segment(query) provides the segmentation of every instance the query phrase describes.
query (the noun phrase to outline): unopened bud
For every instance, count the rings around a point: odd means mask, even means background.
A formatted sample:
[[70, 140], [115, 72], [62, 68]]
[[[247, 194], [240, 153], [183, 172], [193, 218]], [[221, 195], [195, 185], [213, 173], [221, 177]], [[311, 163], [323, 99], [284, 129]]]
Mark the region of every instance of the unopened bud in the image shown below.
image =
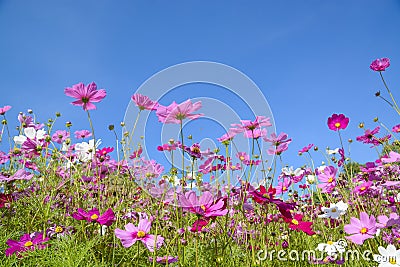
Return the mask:
[[109, 130], [112, 131], [114, 130], [114, 125], [112, 124], [111, 123], [108, 127]]

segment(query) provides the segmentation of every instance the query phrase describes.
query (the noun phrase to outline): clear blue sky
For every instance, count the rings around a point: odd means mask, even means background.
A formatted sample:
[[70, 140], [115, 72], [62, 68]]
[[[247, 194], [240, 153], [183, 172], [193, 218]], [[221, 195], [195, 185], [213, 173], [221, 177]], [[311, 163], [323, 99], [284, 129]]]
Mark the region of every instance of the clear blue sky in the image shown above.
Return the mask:
[[[34, 1], [0, 0], [0, 106], [12, 104], [13, 108], [7, 115], [13, 127], [18, 112], [33, 109], [39, 120], [46, 120], [57, 111], [63, 114], [57, 128], [61, 129], [66, 120], [73, 121], [73, 130], [89, 128], [85, 114], [81, 108], [72, 106], [70, 98], [63, 95], [64, 88], [79, 82], [88, 83], [94, 81], [109, 94], [92, 114], [97, 136], [103, 139], [104, 145], [111, 147], [114, 143], [107, 126], [122, 121], [131, 95], [150, 76], [167, 67], [184, 62], [197, 60], [214, 61], [229, 65], [245, 73], [261, 88], [271, 107], [278, 132], [286, 131], [293, 140], [285, 161], [297, 167], [305, 162], [296, 155], [298, 150], [310, 142], [322, 147], [337, 147], [339, 142], [336, 134], [327, 129], [326, 120], [333, 113], [343, 113], [350, 118], [350, 125], [343, 135], [345, 139], [354, 138], [363, 132], [356, 127], [361, 120], [370, 128], [376, 125], [371, 121], [376, 115], [390, 127], [399, 122], [394, 112], [373, 95], [378, 90], [385, 92], [378, 75], [369, 69], [369, 65], [374, 58], [387, 57], [391, 58], [391, 66], [384, 75], [397, 97], [400, 86], [400, 1], [391, 0], [381, 1], [310, 1], [102, 1], [68, 1], [38, 0]], [[363, 162], [374, 159], [367, 146], [354, 144], [352, 148], [353, 159]], [[179, 101], [192, 95], [181, 95]]]

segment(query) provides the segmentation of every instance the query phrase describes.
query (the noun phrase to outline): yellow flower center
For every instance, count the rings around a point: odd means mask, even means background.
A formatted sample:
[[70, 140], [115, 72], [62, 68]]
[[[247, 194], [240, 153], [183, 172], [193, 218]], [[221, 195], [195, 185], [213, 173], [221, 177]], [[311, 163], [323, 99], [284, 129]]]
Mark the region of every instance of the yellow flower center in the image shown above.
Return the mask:
[[192, 152], [195, 153], [200, 153], [200, 149], [198, 147], [194, 147], [193, 149], [192, 147]]
[[57, 233], [59, 233], [63, 232], [63, 228], [61, 226], [57, 226], [55, 229], [56, 234]]
[[338, 209], [334, 208], [330, 211], [332, 212], [336, 212], [337, 210]]
[[364, 234], [368, 232], [366, 231], [368, 231], [366, 227], [363, 227], [360, 231], [360, 233]]
[[328, 179], [328, 183], [332, 183], [333, 181], [333, 177], [331, 177]]
[[360, 188], [360, 191], [362, 191], [366, 190], [366, 187], [364, 186]]
[[282, 191], [286, 191], [287, 189], [286, 185], [285, 187], [284, 185], [282, 188]]
[[335, 127], [338, 128], [342, 125], [338, 122], [336, 124], [335, 122]]
[[264, 197], [269, 199], [270, 197], [271, 196], [267, 193], [263, 194], [263, 196]]
[[328, 245], [332, 245], [334, 243], [332, 241], [328, 241], [327, 243]]
[[90, 218], [93, 220], [95, 220], [99, 217], [98, 216], [97, 214], [93, 214]]
[[27, 241], [24, 245], [25, 247], [29, 247], [33, 245], [34, 244], [30, 241]]
[[398, 262], [396, 262], [396, 257], [394, 256], [390, 256], [389, 259], [389, 263], [392, 263], [390, 264], [394, 265]]
[[138, 231], [137, 236], [138, 238], [142, 238], [146, 236], [146, 233], [143, 231]]
[[292, 219], [291, 223], [292, 221], [292, 224], [297, 225], [299, 224], [299, 221], [295, 219]]
[[206, 211], [206, 207], [203, 205], [201, 205], [200, 208], [204, 211]]
[[237, 169], [236, 168], [236, 167], [237, 166], [233, 165], [229, 167], [233, 170]]
[[245, 158], [244, 156], [240, 156], [239, 158], [242, 162]]

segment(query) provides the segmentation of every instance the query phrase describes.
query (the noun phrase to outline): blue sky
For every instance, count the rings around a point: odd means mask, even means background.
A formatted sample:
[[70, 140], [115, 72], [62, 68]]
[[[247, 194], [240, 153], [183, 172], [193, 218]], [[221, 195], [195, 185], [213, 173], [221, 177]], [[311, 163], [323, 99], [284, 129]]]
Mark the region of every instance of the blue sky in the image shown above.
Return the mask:
[[[114, 146], [113, 136], [107, 129], [109, 124], [120, 125], [131, 96], [140, 85], [157, 72], [176, 64], [197, 60], [219, 62], [233, 67], [250, 77], [262, 91], [270, 105], [278, 132], [285, 131], [293, 140], [288, 153], [284, 158], [287, 164], [299, 166], [306, 162], [297, 156], [297, 151], [311, 142], [322, 148], [339, 146], [338, 136], [326, 127], [327, 118], [333, 113], [343, 113], [350, 118], [349, 128], [342, 134], [345, 140], [363, 134], [357, 127], [362, 120], [368, 128], [374, 127], [373, 118], [377, 116], [390, 128], [399, 122], [396, 114], [373, 94], [378, 90], [385, 92], [378, 75], [369, 69], [369, 65], [375, 58], [386, 57], [391, 58], [391, 66], [384, 74], [395, 95], [398, 96], [400, 64], [400, 1], [250, 1], [137, 1], [54, 1], [46, 0], [28, 1], [0, 0], [0, 106], [12, 104], [13, 108], [7, 115], [11, 126], [15, 126], [18, 112], [33, 109], [38, 119], [42, 121], [54, 116], [56, 111], [63, 113], [56, 128], [62, 129], [65, 121], [72, 121], [74, 130], [89, 128], [83, 109], [70, 105], [71, 99], [63, 94], [64, 88], [79, 82], [96, 82], [100, 88], [106, 89], [108, 94], [92, 114], [97, 136], [103, 139], [103, 145]], [[352, 144], [351, 154], [356, 161], [363, 162], [373, 160], [376, 155], [366, 145]], [[179, 101], [205, 92], [212, 93], [212, 86], [203, 85], [171, 95]], [[231, 96], [226, 96], [226, 104], [235, 103]], [[167, 105], [172, 99], [166, 97], [161, 104]]]

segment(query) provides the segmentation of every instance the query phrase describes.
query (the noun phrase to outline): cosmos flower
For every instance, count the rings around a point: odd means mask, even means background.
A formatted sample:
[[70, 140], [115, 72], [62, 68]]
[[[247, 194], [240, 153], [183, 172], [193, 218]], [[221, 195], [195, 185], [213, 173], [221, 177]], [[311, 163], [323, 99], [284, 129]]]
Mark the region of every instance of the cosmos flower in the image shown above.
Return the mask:
[[328, 122], [327, 122], [329, 130], [337, 131], [341, 129], [345, 129], [348, 126], [349, 120], [350, 119], [344, 116], [346, 115], [342, 114], [333, 114], [332, 116], [328, 118]]
[[92, 209], [87, 212], [80, 208], [78, 208], [77, 212], [73, 213], [72, 217], [77, 220], [85, 220], [89, 222], [96, 222], [102, 225], [111, 226], [115, 219], [115, 216], [113, 211], [110, 207], [108, 210], [106, 210], [101, 216], [99, 210], [96, 208]]
[[351, 236], [347, 236], [346, 238], [356, 244], [361, 245], [366, 239], [373, 238], [377, 231], [376, 220], [374, 216], [373, 215], [369, 216], [366, 212], [361, 212], [360, 215], [360, 219], [353, 217], [350, 220], [350, 224], [345, 225], [344, 227], [344, 231]]
[[303, 215], [301, 214], [296, 214], [292, 217], [294, 218], [284, 218], [285, 222], [289, 223], [289, 228], [293, 230], [300, 231], [301, 231], [307, 234], [308, 235], [314, 235], [315, 233], [311, 228], [311, 227], [313, 223], [311, 222], [302, 221]]
[[310, 144], [304, 147], [300, 150], [299, 151], [298, 153], [301, 154], [308, 152], [314, 145], [315, 144]]
[[152, 101], [149, 97], [139, 94], [133, 94], [131, 98], [132, 100], [140, 110], [156, 110], [158, 105], [159, 104], [155, 101]]
[[162, 246], [164, 242], [164, 238], [159, 235], [157, 236], [149, 234], [151, 227], [151, 222], [146, 218], [141, 217], [139, 223], [137, 227], [130, 223], [125, 226], [125, 230], [118, 229], [120, 228], [115, 229], [115, 233], [116, 237], [120, 239], [123, 246], [126, 248], [130, 247], [138, 241], [141, 241], [147, 248], [150, 252], [154, 252], [154, 248], [158, 249]]
[[12, 108], [12, 106], [7, 105], [1, 108], [0, 109], [0, 115], [5, 115], [6, 112]]
[[389, 58], [381, 58], [373, 61], [370, 65], [370, 69], [374, 70], [379, 72], [384, 71], [390, 66], [390, 62]]
[[336, 185], [336, 178], [335, 178], [337, 171], [337, 169], [332, 166], [328, 166], [324, 168], [323, 172], [322, 172], [318, 174], [318, 179], [320, 182], [317, 187], [322, 189], [323, 194], [324, 193], [328, 193], [332, 192]]
[[160, 122], [167, 124], [171, 123], [174, 124], [180, 124], [184, 119], [188, 119], [192, 120], [200, 117], [204, 114], [191, 114], [200, 109], [202, 105], [200, 101], [194, 103], [189, 99], [184, 102], [180, 104], [178, 104], [175, 102], [168, 106], [163, 106], [159, 105], [157, 108], [156, 113]]
[[[161, 257], [157, 256], [156, 258], [156, 262], [160, 264], [166, 265], [167, 263], [170, 264], [178, 261], [178, 257], [169, 256], [165, 256]], [[152, 262], [153, 262], [153, 258], [151, 257], [149, 257], [149, 261]]]
[[28, 172], [23, 169], [19, 169], [19, 170], [14, 173], [14, 174], [9, 177], [3, 176], [5, 175], [0, 174], [0, 182], [4, 182], [6, 181], [8, 182], [16, 180], [29, 180], [33, 178], [34, 174], [32, 174]]
[[397, 250], [395, 246], [391, 244], [389, 244], [386, 249], [380, 245], [378, 248], [380, 255], [376, 254], [373, 255], [374, 262], [375, 261], [379, 263], [378, 267], [393, 267], [400, 266], [400, 250]]
[[340, 240], [336, 242], [329, 241], [326, 243], [322, 243], [318, 244], [316, 250], [323, 252], [326, 252], [328, 256], [335, 256], [338, 254], [345, 252], [345, 248], [347, 245], [346, 241], [344, 240]]
[[32, 234], [25, 234], [21, 237], [19, 241], [10, 239], [8, 239], [6, 243], [10, 247], [8, 248], [7, 248], [5, 252], [6, 256], [12, 256], [10, 255], [15, 254], [18, 256], [23, 252], [25, 251], [38, 249], [42, 249], [46, 248], [49, 244], [42, 244], [49, 240], [49, 238], [48, 237], [44, 238], [44, 234], [36, 232]]
[[342, 201], [340, 201], [335, 204], [336, 203], [330, 203], [330, 207], [329, 208], [323, 207], [321, 208], [322, 212], [325, 212], [321, 215], [318, 215], [319, 218], [328, 218], [337, 219], [342, 215], [346, 214], [346, 212], [348, 208], [348, 204], [347, 204]]
[[[261, 127], [267, 127], [272, 126], [270, 120], [271, 119], [264, 116], [256, 116], [255, 120], [254, 121], [246, 120], [241, 120], [241, 124], [233, 124], [230, 126], [234, 127], [229, 130], [229, 131], [233, 133], [240, 133], [250, 131], [250, 132], [259, 129], [259, 131]], [[249, 132], [247, 135], [251, 136], [251, 132], [249, 135]]]
[[183, 209], [195, 214], [208, 218], [208, 217], [223, 216], [227, 214], [228, 210], [226, 209], [226, 205], [225, 200], [221, 198], [215, 201], [212, 195], [209, 191], [205, 192], [198, 198], [195, 191], [189, 191], [184, 194], [180, 194], [178, 197], [179, 204]]
[[52, 141], [58, 143], [58, 144], [62, 144], [66, 139], [70, 137], [70, 133], [68, 131], [62, 130], [57, 130], [52, 136]]
[[92, 133], [90, 131], [86, 130], [78, 130], [74, 132], [75, 138], [78, 139], [82, 139], [92, 136]]
[[67, 88], [63, 91], [66, 95], [74, 98], [78, 100], [72, 102], [73, 105], [78, 106], [82, 106], [85, 111], [90, 110], [96, 109], [96, 107], [93, 103], [99, 102], [106, 97], [106, 91], [103, 89], [97, 90], [97, 85], [93, 82], [86, 86], [82, 83], [79, 83], [72, 86], [72, 88]]

